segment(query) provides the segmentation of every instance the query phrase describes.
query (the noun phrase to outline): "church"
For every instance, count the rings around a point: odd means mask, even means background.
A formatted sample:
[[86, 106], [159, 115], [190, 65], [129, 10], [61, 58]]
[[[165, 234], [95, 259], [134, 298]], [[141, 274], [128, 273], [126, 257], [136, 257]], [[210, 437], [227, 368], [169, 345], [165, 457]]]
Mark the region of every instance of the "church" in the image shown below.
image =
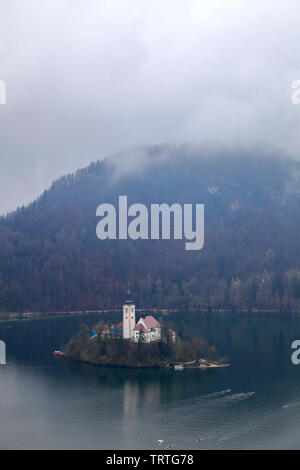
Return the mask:
[[[131, 289], [127, 289], [126, 299], [123, 305], [123, 318], [121, 322], [115, 325], [110, 325], [106, 324], [102, 332], [102, 335], [110, 335], [114, 337], [122, 337], [127, 340], [133, 341], [137, 343], [142, 340], [142, 342], [147, 343], [160, 341], [162, 337], [161, 332], [161, 324], [151, 315], [142, 316], [136, 324], [136, 316], [135, 305], [132, 299]], [[172, 342], [176, 342], [176, 334], [173, 330], [169, 329], [169, 334]], [[98, 333], [93, 332], [91, 339], [96, 337]]]
[[130, 289], [128, 289], [126, 298], [125, 302], [123, 306], [123, 338], [131, 340], [139, 343], [141, 333], [143, 336], [143, 342], [148, 343], [161, 340], [161, 325], [152, 315], [148, 315], [140, 318], [136, 324], [135, 308], [135, 304], [133, 302]]

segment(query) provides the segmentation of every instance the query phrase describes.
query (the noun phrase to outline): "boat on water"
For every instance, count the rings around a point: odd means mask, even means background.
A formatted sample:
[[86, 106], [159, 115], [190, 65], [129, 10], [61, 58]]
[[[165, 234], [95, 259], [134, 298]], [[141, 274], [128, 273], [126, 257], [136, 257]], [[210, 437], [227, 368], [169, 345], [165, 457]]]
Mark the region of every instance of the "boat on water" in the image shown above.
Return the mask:
[[63, 352], [59, 350], [55, 350], [53, 353], [54, 357], [63, 357], [64, 355], [64, 353]]

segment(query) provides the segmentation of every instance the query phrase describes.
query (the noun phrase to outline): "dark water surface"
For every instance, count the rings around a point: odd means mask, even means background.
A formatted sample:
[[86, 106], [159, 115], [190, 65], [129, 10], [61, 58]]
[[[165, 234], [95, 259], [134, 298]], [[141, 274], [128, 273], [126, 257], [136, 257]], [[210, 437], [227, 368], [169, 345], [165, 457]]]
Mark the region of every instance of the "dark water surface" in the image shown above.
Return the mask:
[[[100, 368], [53, 358], [52, 351], [63, 346], [84, 320], [80, 317], [0, 323], [0, 338], [7, 343], [7, 364], [0, 367], [0, 449], [60, 449], [148, 449], [165, 448], [170, 445], [180, 449], [274, 449], [300, 448], [300, 367], [291, 364], [291, 344], [294, 339], [300, 339], [300, 321], [288, 318], [267, 318], [231, 316], [216, 316], [188, 314], [190, 324], [217, 347], [221, 354], [230, 357], [231, 367], [206, 371], [194, 370], [175, 371], [171, 370], [135, 370]], [[85, 321], [92, 326], [100, 317], [91, 314]], [[155, 442], [159, 439], [165, 440], [161, 447]]]

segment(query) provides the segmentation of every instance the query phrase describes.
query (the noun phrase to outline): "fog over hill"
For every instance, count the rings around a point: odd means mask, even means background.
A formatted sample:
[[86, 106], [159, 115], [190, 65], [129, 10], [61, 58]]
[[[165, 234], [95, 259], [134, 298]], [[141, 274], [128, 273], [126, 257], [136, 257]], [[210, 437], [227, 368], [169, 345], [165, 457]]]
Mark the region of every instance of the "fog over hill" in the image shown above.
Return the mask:
[[164, 142], [174, 143], [191, 142], [209, 149], [218, 148], [220, 152], [249, 153], [260, 144], [274, 148], [299, 160], [300, 138], [299, 128], [300, 108], [292, 103], [293, 83], [300, 80], [299, 53], [300, 32], [299, 28], [300, 0], [273, 1], [269, 0], [166, 0], [162, 1], [144, 0], [84, 0], [12, 0], [1, 1], [0, 30], [0, 80], [5, 81], [7, 90], [6, 106], [0, 106], [0, 215], [32, 200], [61, 175], [86, 166], [94, 159], [127, 149]]
[[[163, 146], [138, 149], [132, 154], [133, 167], [128, 152], [102, 161], [91, 163], [88, 167], [59, 179], [33, 203], [0, 219], [0, 311], [59, 311], [119, 307], [129, 279], [135, 293], [135, 300], [140, 307], [155, 307], [193, 309], [221, 308], [236, 309], [273, 308], [285, 310], [300, 310], [300, 247], [298, 242], [300, 227], [299, 207], [300, 197], [300, 164], [296, 161], [255, 153], [248, 155], [235, 154], [209, 155], [187, 146]], [[129, 204], [142, 203], [148, 206], [152, 203], [205, 203], [205, 245], [201, 251], [185, 251], [184, 240], [99, 240], [96, 236], [96, 209], [100, 203], [113, 203], [117, 208], [119, 195], [127, 195]], [[140, 158], [142, 165], [135, 165]]]

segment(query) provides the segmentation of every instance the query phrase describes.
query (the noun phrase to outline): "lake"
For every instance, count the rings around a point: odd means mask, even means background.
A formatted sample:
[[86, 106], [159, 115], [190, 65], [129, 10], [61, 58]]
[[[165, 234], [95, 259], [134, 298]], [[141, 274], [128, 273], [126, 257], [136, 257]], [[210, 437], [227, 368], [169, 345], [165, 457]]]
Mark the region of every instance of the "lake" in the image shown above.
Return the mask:
[[[7, 344], [7, 364], [0, 367], [0, 449], [165, 449], [169, 447], [176, 449], [300, 449], [300, 366], [291, 364], [291, 344], [294, 339], [300, 339], [300, 320], [289, 318], [187, 314], [186, 321], [207, 340], [215, 344], [221, 355], [229, 356], [231, 367], [204, 371], [193, 369], [180, 371], [168, 370], [138, 370], [94, 367], [52, 357], [53, 350], [61, 348], [78, 329], [81, 323], [94, 324], [100, 318], [95, 314], [84, 317], [70, 317], [14, 322], [0, 322], [0, 338]], [[156, 444], [159, 439], [164, 440], [162, 445]]]

